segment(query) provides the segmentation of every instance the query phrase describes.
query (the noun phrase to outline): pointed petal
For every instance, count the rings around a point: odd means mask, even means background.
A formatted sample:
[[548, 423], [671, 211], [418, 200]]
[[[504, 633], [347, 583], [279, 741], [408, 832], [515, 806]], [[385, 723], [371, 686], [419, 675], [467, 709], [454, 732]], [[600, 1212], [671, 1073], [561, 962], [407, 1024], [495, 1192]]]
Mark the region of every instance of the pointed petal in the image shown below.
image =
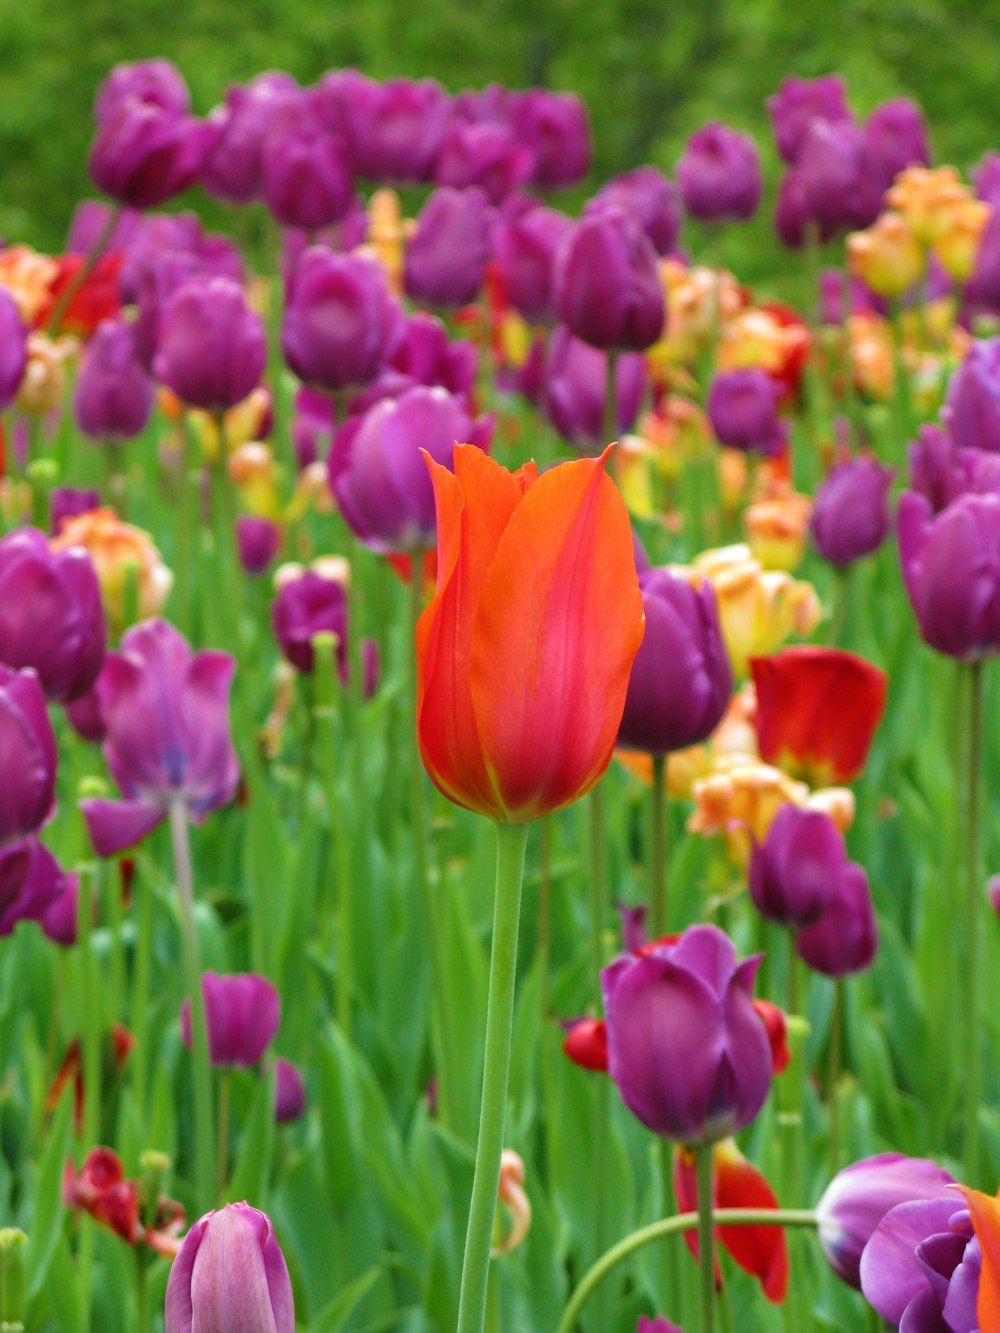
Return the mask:
[[100, 856], [109, 856], [139, 841], [162, 821], [166, 813], [164, 805], [150, 800], [137, 800], [115, 801], [103, 799], [87, 799], [79, 802], [95, 852]]
[[976, 1235], [982, 1251], [982, 1267], [976, 1308], [980, 1327], [984, 1331], [1000, 1329], [1000, 1197], [993, 1197], [960, 1185], [961, 1191], [967, 1201]]

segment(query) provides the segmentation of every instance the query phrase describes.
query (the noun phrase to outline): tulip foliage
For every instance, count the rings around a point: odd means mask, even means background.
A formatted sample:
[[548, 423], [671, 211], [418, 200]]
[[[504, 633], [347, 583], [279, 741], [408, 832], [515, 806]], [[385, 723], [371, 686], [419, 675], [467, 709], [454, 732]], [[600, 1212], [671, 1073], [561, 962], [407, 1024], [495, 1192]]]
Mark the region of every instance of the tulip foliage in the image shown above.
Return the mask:
[[[560, 191], [585, 181], [592, 152], [585, 106], [571, 92], [468, 90], [334, 69], [309, 89], [279, 71], [251, 78], [202, 116], [173, 65], [153, 60], [115, 67], [97, 93], [90, 177], [103, 199], [82, 202], [60, 257], [13, 240], [0, 253], [0, 1319], [23, 1333], [152, 1330], [648, 1333], [681, 1330], [862, 1328], [868, 1315], [913, 1333], [992, 1331], [1000, 1318], [1000, 1035], [991, 1019], [998, 964], [996, 892], [1000, 609], [999, 157], [971, 174], [932, 164], [922, 112], [904, 97], [858, 114], [840, 77], [788, 78], [769, 101], [773, 146], [716, 121], [694, 133], [678, 163], [624, 168], [571, 210]], [[730, 227], [752, 234], [773, 185], [776, 229], [809, 302], [793, 310], [780, 273], [753, 291], [723, 265]], [[254, 252], [203, 227], [197, 191], [269, 215]]]

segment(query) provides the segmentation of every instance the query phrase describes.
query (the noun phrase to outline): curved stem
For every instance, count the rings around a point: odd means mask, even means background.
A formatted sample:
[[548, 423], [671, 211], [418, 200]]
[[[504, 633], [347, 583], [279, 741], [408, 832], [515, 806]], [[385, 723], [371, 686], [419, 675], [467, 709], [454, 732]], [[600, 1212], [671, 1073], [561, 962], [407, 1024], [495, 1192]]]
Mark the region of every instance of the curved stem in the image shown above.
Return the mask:
[[[616, 1267], [641, 1248], [673, 1235], [695, 1229], [698, 1223], [698, 1213], [687, 1212], [654, 1223], [633, 1232], [608, 1250], [586, 1273], [569, 1299], [555, 1333], [570, 1333], [583, 1308], [600, 1282]], [[817, 1215], [811, 1210], [769, 1209], [717, 1209], [713, 1219], [715, 1226], [764, 1225], [816, 1229], [818, 1225]]]
[[713, 1222], [713, 1144], [699, 1144], [695, 1150], [697, 1189], [701, 1317], [701, 1333], [713, 1333], [715, 1324], [715, 1240]]
[[457, 1333], [483, 1333], [491, 1242], [496, 1209], [509, 1073], [518, 929], [527, 826], [499, 822], [497, 829], [496, 889], [488, 998], [482, 1100], [473, 1186], [463, 1264]]
[[965, 953], [964, 970], [966, 997], [964, 1022], [967, 1034], [967, 1046], [964, 1077], [964, 1147], [965, 1179], [979, 1180], [979, 1117], [982, 1081], [981, 1076], [980, 1047], [983, 1018], [982, 948], [980, 936], [981, 897], [979, 821], [983, 706], [983, 662], [972, 662], [969, 667], [969, 721], [966, 782], [965, 859], [966, 876], [964, 914]]

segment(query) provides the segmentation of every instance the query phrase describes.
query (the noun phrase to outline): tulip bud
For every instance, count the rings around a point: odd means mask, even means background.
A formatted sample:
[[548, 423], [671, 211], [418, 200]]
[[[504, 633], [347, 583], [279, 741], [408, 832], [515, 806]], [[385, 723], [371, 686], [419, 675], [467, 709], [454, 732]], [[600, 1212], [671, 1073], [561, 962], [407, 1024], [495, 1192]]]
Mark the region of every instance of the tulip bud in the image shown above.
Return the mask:
[[[264, 978], [253, 973], [222, 975], [207, 970], [201, 977], [211, 1061], [217, 1067], [251, 1067], [257, 1062], [276, 1033], [280, 1022], [280, 1001], [276, 988]], [[181, 1010], [181, 1029], [185, 1047], [191, 1048], [191, 1016], [189, 999], [184, 999]]]
[[121, 442], [140, 434], [149, 421], [154, 401], [154, 387], [138, 359], [131, 327], [120, 320], [107, 320], [102, 323], [85, 350], [74, 393], [74, 411], [77, 423], [83, 432], [95, 439]]
[[884, 467], [872, 456], [862, 456], [842, 463], [833, 468], [817, 490], [810, 531], [814, 544], [824, 558], [842, 568], [878, 549], [886, 539], [891, 529], [889, 495], [896, 469]]
[[763, 185], [758, 151], [753, 139], [718, 122], [711, 122], [690, 137], [677, 167], [677, 177], [687, 210], [693, 217], [706, 222], [747, 219], [753, 215], [760, 201]]
[[839, 75], [827, 75], [809, 81], [790, 76], [783, 81], [777, 93], [766, 101], [779, 154], [788, 163], [796, 162], [812, 120], [839, 121], [850, 121], [851, 113], [846, 100], [846, 85]]
[[165, 302], [160, 320], [156, 352], [153, 364], [154, 373], [187, 405], [214, 411], [230, 408], [244, 399], [258, 385], [266, 363], [267, 343], [262, 320], [248, 305], [242, 288], [229, 278], [201, 276], [188, 280]]
[[306, 1091], [301, 1073], [293, 1063], [279, 1056], [274, 1063], [275, 1087], [275, 1118], [279, 1125], [297, 1120], [304, 1112], [306, 1100]]
[[607, 205], [582, 217], [562, 243], [555, 261], [554, 296], [557, 315], [575, 337], [598, 348], [643, 351], [661, 336], [665, 317], [663, 292], [654, 249], [634, 218], [621, 208]]
[[585, 176], [590, 166], [591, 153], [590, 132], [586, 108], [581, 100], [574, 93], [532, 89], [515, 96], [511, 110], [511, 121], [516, 136], [533, 154], [531, 183], [542, 188], [559, 188], [577, 183]]
[[805, 926], [816, 920], [833, 904], [837, 895], [839, 878], [846, 864], [846, 854], [842, 837], [828, 815], [787, 804], [778, 811], [763, 843], [754, 843], [749, 870], [750, 894], [759, 911], [768, 919], [786, 925]]
[[491, 256], [495, 213], [485, 194], [475, 186], [464, 191], [443, 187], [431, 194], [417, 218], [415, 230], [406, 247], [404, 274], [405, 291], [412, 300], [447, 307], [461, 306], [475, 299], [483, 283], [487, 261]]

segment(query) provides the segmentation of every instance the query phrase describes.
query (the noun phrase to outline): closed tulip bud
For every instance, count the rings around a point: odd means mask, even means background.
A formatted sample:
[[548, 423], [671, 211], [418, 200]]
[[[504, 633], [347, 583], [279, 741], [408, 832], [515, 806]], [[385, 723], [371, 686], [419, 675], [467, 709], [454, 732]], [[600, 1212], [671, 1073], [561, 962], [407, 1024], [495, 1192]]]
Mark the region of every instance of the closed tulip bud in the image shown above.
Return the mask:
[[790, 75], [783, 81], [777, 93], [766, 100], [778, 152], [787, 163], [794, 163], [798, 158], [810, 125], [815, 120], [836, 121], [850, 121], [852, 117], [847, 101], [847, 91], [843, 79], [837, 75], [827, 75], [811, 80], [803, 80]]
[[475, 346], [464, 340], [450, 341], [446, 327], [439, 318], [422, 311], [417, 311], [406, 319], [389, 357], [389, 371], [402, 393], [407, 387], [440, 385], [466, 405], [471, 401], [477, 370], [477, 356]]
[[48, 698], [67, 703], [86, 693], [96, 681], [104, 657], [107, 633], [99, 583], [90, 555], [79, 546], [54, 551], [43, 533], [34, 529], [16, 530], [0, 541], [0, 661], [14, 668], [33, 667]]
[[5, 287], [0, 286], [0, 411], [9, 406], [17, 396], [27, 365], [27, 330], [22, 320], [18, 305]]
[[783, 925], [804, 927], [816, 920], [833, 904], [837, 895], [839, 878], [847, 862], [843, 838], [828, 815], [788, 804], [778, 811], [763, 842], [754, 844], [749, 867], [749, 888], [754, 904], [765, 918]]
[[238, 404], [258, 385], [267, 360], [267, 337], [260, 316], [248, 306], [242, 287], [228, 278], [194, 277], [178, 289], [163, 306], [153, 367], [155, 375], [189, 406], [218, 411]]
[[756, 451], [765, 455], [779, 452], [788, 437], [785, 424], [778, 415], [777, 408], [781, 387], [761, 369], [722, 371], [713, 380], [709, 394], [707, 408], [712, 427], [720, 442], [732, 448]]
[[889, 495], [895, 475], [895, 469], [882, 466], [873, 456], [864, 455], [839, 464], [833, 468], [817, 490], [810, 526], [811, 538], [821, 555], [835, 565], [842, 568], [879, 549], [891, 531], [892, 521], [889, 509]]
[[293, 1294], [285, 1261], [268, 1216], [245, 1203], [230, 1203], [220, 1210], [207, 1213], [191, 1227], [172, 1266], [166, 1292], [165, 1333], [197, 1333], [201, 1330], [238, 1330], [242, 1333], [295, 1333]]
[[57, 535], [51, 542], [52, 550], [62, 552], [81, 546], [90, 554], [97, 576], [106, 617], [112, 628], [117, 632], [124, 628], [128, 583], [134, 577], [138, 595], [137, 611], [140, 619], [156, 615], [164, 606], [173, 582], [173, 575], [166, 566], [148, 533], [119, 519], [112, 508], [94, 508], [64, 520]]
[[920, 107], [912, 100], [904, 97], [890, 100], [878, 106], [870, 115], [864, 127], [865, 141], [880, 170], [884, 188], [888, 188], [899, 173], [913, 165], [928, 165], [930, 161], [927, 127]]
[[132, 328], [120, 320], [109, 320], [102, 323], [85, 349], [74, 392], [74, 413], [79, 428], [94, 439], [119, 442], [133, 438], [144, 430], [151, 416], [154, 399], [154, 387], [138, 358]]
[[305, 383], [333, 391], [365, 384], [375, 376], [395, 342], [402, 320], [402, 309], [391, 293], [383, 269], [372, 259], [361, 254], [339, 255], [319, 246], [307, 248], [289, 277], [281, 329], [281, 347], [289, 366]]
[[814, 228], [819, 240], [829, 240], [841, 231], [868, 227], [879, 214], [884, 186], [878, 165], [867, 144], [862, 130], [848, 122], [812, 121], [794, 169], [794, 177], [801, 192], [805, 226]]
[[559, 318], [574, 336], [598, 348], [641, 351], [652, 345], [662, 334], [665, 316], [664, 298], [655, 253], [649, 241], [632, 217], [622, 209], [608, 205], [581, 218], [561, 245], [556, 260], [554, 280], [555, 305]]
[[510, 112], [510, 122], [518, 140], [531, 151], [533, 158], [531, 183], [544, 189], [565, 187], [580, 182], [590, 168], [591, 154], [590, 130], [586, 108], [580, 98], [572, 93], [533, 89], [514, 96]]
[[278, 1124], [290, 1123], [300, 1118], [305, 1111], [306, 1097], [305, 1085], [301, 1073], [291, 1061], [278, 1056], [274, 1063], [275, 1091], [275, 1118]]
[[190, 109], [190, 95], [182, 74], [172, 62], [164, 59], [153, 59], [135, 62], [124, 62], [117, 64], [111, 69], [98, 89], [93, 107], [96, 123], [102, 124], [112, 115], [117, 105], [129, 96], [178, 116], [185, 115]]
[[[350, 663], [345, 579], [339, 576], [341, 571], [318, 568], [292, 571], [283, 566], [276, 596], [271, 608], [272, 629], [284, 656], [300, 673], [311, 674], [314, 669], [317, 636], [324, 633], [332, 639], [338, 675], [342, 683], [348, 683]], [[373, 643], [366, 639], [362, 645], [365, 696], [370, 696], [377, 682], [378, 666], [377, 652]]]
[[970, 305], [977, 307], [985, 307], [992, 312], [1000, 311], [1000, 212], [994, 210], [983, 228], [976, 251], [973, 272], [966, 287], [965, 296]]
[[382, 184], [398, 184], [431, 180], [446, 129], [448, 113], [448, 97], [442, 86], [432, 79], [417, 81], [399, 79], [378, 83], [348, 69], [326, 76], [316, 93], [320, 113], [332, 128], [341, 128], [346, 133], [357, 172], [369, 180]]
[[866, 970], [873, 963], [878, 947], [878, 930], [867, 877], [862, 866], [849, 861], [838, 878], [836, 895], [833, 902], [811, 925], [799, 930], [795, 936], [795, 948], [799, 955], [813, 970], [830, 977], [841, 977]]
[[283, 226], [314, 230], [336, 223], [347, 214], [354, 201], [354, 184], [348, 152], [342, 141], [319, 125], [306, 123], [292, 126], [282, 131], [272, 131], [265, 139], [261, 154], [261, 175], [263, 199], [274, 218]]
[[574, 225], [567, 216], [552, 209], [536, 207], [519, 216], [501, 220], [497, 225], [494, 235], [494, 251], [506, 300], [531, 324], [551, 323], [555, 316], [553, 290], [555, 259], [560, 245]]
[[260, 196], [261, 187], [261, 159], [264, 142], [269, 134], [290, 124], [298, 124], [305, 114], [303, 93], [292, 76], [281, 72], [268, 72], [255, 77], [244, 87], [229, 88], [224, 105], [212, 113], [210, 120], [219, 132], [202, 167], [201, 182], [210, 194], [231, 203], [246, 203]]
[[734, 1133], [751, 1122], [759, 1112], [770, 1088], [772, 1064], [769, 1041], [753, 1006], [752, 987], [760, 956], [737, 963], [735, 950], [728, 937], [712, 925], [691, 926], [675, 943], [657, 945], [641, 956], [624, 954], [603, 970], [601, 978], [607, 1027], [608, 1071], [629, 1108], [651, 1131], [686, 1145], [710, 1143]]
[[975, 449], [1000, 453], [1000, 337], [974, 343], [965, 360], [952, 377], [947, 394], [948, 425], [955, 445], [960, 449]]
[[861, 1290], [860, 1264], [863, 1251], [883, 1217], [900, 1203], [939, 1198], [957, 1202], [958, 1196], [947, 1187], [955, 1183], [950, 1173], [929, 1160], [908, 1157], [897, 1153], [884, 1153], [855, 1162], [834, 1176], [816, 1207], [821, 1247], [834, 1272], [847, 1284]]
[[[256, 1064], [277, 1032], [280, 1021], [280, 1001], [276, 988], [264, 978], [253, 973], [222, 975], [207, 970], [201, 977], [211, 1062], [218, 1067], [250, 1067]], [[192, 1042], [190, 1000], [184, 999], [181, 1010], [181, 1028], [184, 1044], [190, 1051]]]
[[455, 123], [449, 130], [444, 140], [435, 170], [435, 180], [438, 185], [460, 189], [475, 187], [481, 188], [493, 205], [499, 205], [524, 183], [531, 174], [533, 161], [531, 152], [518, 142], [507, 127], [492, 123], [471, 124]]
[[[562, 437], [582, 451], [588, 451], [606, 444], [607, 410], [608, 353], [575, 337], [563, 326], [558, 326], [552, 338], [545, 373], [544, 398], [545, 413]], [[626, 352], [616, 358], [614, 366], [614, 428], [622, 434], [633, 425], [647, 391], [649, 380], [643, 356]]]
[[99, 124], [89, 160], [90, 175], [97, 187], [121, 203], [137, 209], [155, 208], [185, 189], [197, 178], [214, 136], [213, 128], [193, 117], [159, 106], [136, 95], [127, 95], [115, 99]]
[[236, 534], [237, 550], [242, 568], [249, 574], [258, 575], [264, 572], [277, 556], [282, 540], [281, 527], [269, 519], [250, 515], [240, 515], [236, 521]]
[[699, 590], [668, 570], [656, 569], [639, 576], [646, 622], [644, 637], [632, 667], [618, 739], [618, 745], [661, 755], [705, 740], [720, 722], [732, 692], [732, 672], [719, 623], [715, 594], [707, 582]]
[[487, 262], [492, 252], [492, 235], [495, 219], [494, 211], [483, 191], [474, 187], [467, 190], [440, 188], [432, 193], [418, 215], [414, 232], [406, 245], [404, 272], [405, 291], [412, 300], [445, 307], [461, 306], [476, 299], [482, 285]]
[[730, 220], [746, 220], [755, 213], [760, 201], [763, 187], [758, 150], [752, 139], [718, 122], [711, 122], [691, 136], [677, 165], [677, 178], [687, 211], [698, 220], [712, 223]]
[[634, 217], [659, 256], [667, 255], [675, 248], [680, 234], [683, 218], [683, 207], [679, 188], [657, 168], [650, 166], [641, 166], [611, 179], [598, 192], [593, 201], [585, 207], [585, 212], [608, 205], [622, 208]]
[[679, 1327], [662, 1316], [650, 1318], [640, 1315], [635, 1333], [684, 1333]]
[[51, 813], [54, 799], [57, 758], [54, 734], [39, 681], [33, 669], [13, 670], [0, 663], [0, 769], [8, 776], [0, 786], [0, 845], [37, 831]]

